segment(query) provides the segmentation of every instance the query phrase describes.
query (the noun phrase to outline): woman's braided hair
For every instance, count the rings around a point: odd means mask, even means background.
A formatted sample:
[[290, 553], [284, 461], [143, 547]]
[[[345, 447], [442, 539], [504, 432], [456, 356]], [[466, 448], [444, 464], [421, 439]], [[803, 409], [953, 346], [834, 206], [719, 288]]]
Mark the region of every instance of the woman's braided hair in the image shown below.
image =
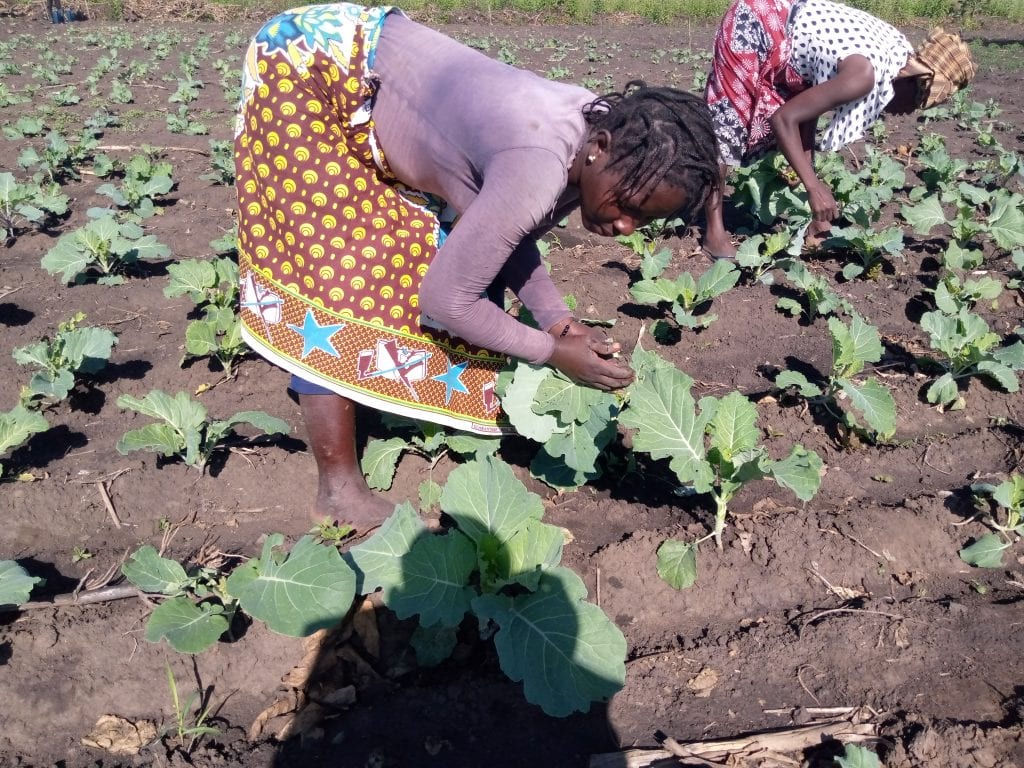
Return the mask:
[[661, 183], [685, 190], [687, 203], [686, 209], [680, 213], [687, 217], [704, 203], [710, 191], [719, 185], [718, 147], [708, 107], [702, 97], [670, 87], [649, 87], [641, 80], [628, 82], [623, 91], [606, 94], [596, 99], [584, 108], [584, 116], [590, 128], [607, 130], [612, 138], [607, 168], [621, 172], [622, 199], [644, 192], [650, 193]]

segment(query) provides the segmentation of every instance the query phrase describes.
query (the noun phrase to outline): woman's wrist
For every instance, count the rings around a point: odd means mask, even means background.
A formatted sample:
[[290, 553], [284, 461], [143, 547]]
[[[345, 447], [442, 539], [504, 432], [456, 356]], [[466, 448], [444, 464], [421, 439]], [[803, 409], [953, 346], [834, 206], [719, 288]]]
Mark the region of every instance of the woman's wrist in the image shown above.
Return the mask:
[[555, 323], [548, 329], [548, 333], [558, 338], [565, 338], [570, 332], [574, 319], [572, 316], [568, 316]]

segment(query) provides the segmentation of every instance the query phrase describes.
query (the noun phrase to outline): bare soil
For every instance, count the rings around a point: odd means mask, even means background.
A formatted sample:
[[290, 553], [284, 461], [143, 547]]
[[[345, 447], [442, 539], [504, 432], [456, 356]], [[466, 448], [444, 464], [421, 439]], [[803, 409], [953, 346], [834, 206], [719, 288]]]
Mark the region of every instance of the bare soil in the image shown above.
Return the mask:
[[[629, 647], [625, 688], [607, 704], [565, 719], [548, 718], [499, 670], [494, 650], [467, 626], [453, 658], [434, 670], [417, 669], [406, 641], [411, 628], [370, 599], [357, 619], [314, 643], [275, 635], [257, 621], [198, 657], [183, 656], [141, 638], [149, 606], [139, 599], [0, 614], [0, 764], [11, 766], [406, 766], [588, 766], [594, 755], [659, 746], [659, 731], [683, 743], [765, 732], [806, 722], [810, 707], [861, 707], [883, 734], [876, 746], [889, 768], [1024, 768], [1024, 559], [1016, 546], [1001, 569], [969, 568], [956, 553], [984, 532], [968, 486], [1023, 471], [1024, 399], [970, 380], [963, 411], [941, 413], [926, 403], [915, 356], [928, 347], [918, 320], [928, 305], [944, 237], [918, 238], [908, 231], [909, 249], [875, 280], [842, 281], [840, 260], [826, 255], [808, 262], [881, 331], [887, 353], [876, 369], [897, 400], [899, 426], [894, 440], [878, 446], [850, 438], [830, 416], [771, 397], [771, 376], [784, 366], [827, 372], [832, 349], [825, 321], [806, 324], [775, 310], [778, 288], [744, 283], [713, 302], [718, 319], [701, 333], [686, 332], [658, 351], [695, 378], [698, 396], [740, 389], [758, 403], [759, 423], [772, 454], [781, 456], [796, 442], [818, 451], [827, 465], [820, 493], [807, 505], [765, 481], [736, 498], [723, 552], [703, 549], [697, 585], [676, 592], [655, 573], [655, 551], [664, 538], [701, 535], [714, 517], [706, 498], [677, 496], [668, 467], [641, 461], [636, 472], [562, 495], [531, 479], [527, 468], [535, 445], [509, 438], [502, 455], [546, 505], [546, 520], [572, 531], [564, 559], [625, 634]], [[3, 465], [35, 479], [0, 485], [5, 515], [0, 554], [48, 580], [32, 597], [42, 603], [118, 567], [127, 552], [161, 541], [161, 520], [174, 524], [168, 553], [186, 561], [207, 544], [227, 553], [254, 554], [267, 532], [303, 533], [317, 477], [286, 374], [253, 356], [230, 381], [205, 361], [181, 364], [190, 300], [165, 298], [166, 264], [146, 265], [123, 286], [63, 285], [38, 264], [59, 235], [84, 224], [88, 207], [106, 204], [92, 175], [64, 189], [72, 198], [71, 212], [52, 230], [22, 234], [0, 251], [0, 349], [8, 351], [44, 336], [77, 310], [120, 335], [110, 366], [68, 400], [44, 410], [52, 428], [13, 452]], [[137, 42], [121, 59], [151, 60], [143, 35], [171, 28], [182, 40], [134, 89], [134, 104], [106, 106], [123, 120], [100, 140], [124, 160], [146, 145], [161, 147], [174, 166], [175, 189], [145, 226], [181, 259], [209, 257], [209, 243], [232, 226], [233, 190], [198, 178], [209, 170], [208, 137], [169, 134], [165, 123], [182, 53], [204, 36], [212, 44], [197, 76], [206, 86], [190, 108], [220, 139], [230, 138], [232, 105], [220, 89], [213, 61], [235, 57], [258, 23], [158, 25], [143, 21], [127, 26]], [[617, 88], [633, 77], [690, 88], [715, 30], [707, 24], [664, 27], [617, 19], [590, 27], [546, 26], [474, 18], [442, 28], [526, 68], [579, 82], [590, 76]], [[121, 434], [145, 421], [115, 405], [120, 393], [142, 396], [153, 389], [195, 392], [215, 419], [254, 408], [288, 420], [292, 433], [219, 453], [205, 473], [141, 452], [122, 457], [114, 447]], [[618, 320], [613, 332], [629, 349], [658, 315], [629, 297], [639, 262], [625, 246], [591, 237], [572, 219], [550, 254], [553, 277], [587, 317]], [[25, 18], [0, 20], [0, 40], [28, 36], [13, 57], [23, 71], [2, 77], [12, 91], [31, 85], [36, 64], [54, 55], [77, 57], [73, 73], [62, 78], [86, 96], [79, 105], [59, 108], [72, 133], [106, 98], [89, 96], [83, 80], [119, 28], [90, 21], [56, 27]], [[996, 99], [1003, 109], [999, 142], [1024, 153], [1018, 62], [999, 51], [1022, 35], [996, 21], [970, 34], [991, 41], [972, 93], [973, 100]], [[105, 713], [171, 730], [135, 755], [116, 755], [81, 742]], [[183, 745], [177, 738], [165, 666], [171, 665], [183, 698], [200, 690], [220, 732]], [[429, 476], [442, 483], [452, 464], [405, 456], [387, 498], [402, 502]], [[666, 241], [675, 253], [667, 274], [707, 269], [694, 229]], [[1005, 293], [986, 317], [1004, 335], [1024, 321], [1020, 291]], [[955, 120], [928, 125], [948, 137], [951, 153], [973, 159], [980, 151]], [[5, 352], [0, 358], [7, 410], [29, 375]], [[313, 665], [306, 692], [318, 704], [293, 717], [295, 691], [282, 677]], [[915, 145], [922, 125], [909, 117], [888, 123], [888, 146]], [[37, 111], [57, 88], [43, 85], [31, 103], [0, 108], [0, 125]], [[0, 168], [22, 174], [16, 159], [32, 139], [0, 140]], [[792, 765], [832, 765], [833, 742], [793, 755]], [[985, 269], [1004, 279], [1014, 269], [1006, 255], [993, 254]], [[277, 702], [281, 713], [250, 733], [260, 714]], [[366, 436], [386, 434], [383, 426], [368, 413]], [[763, 757], [739, 765], [783, 765]], [[917, 40], [927, 24], [906, 29]], [[98, 31], [99, 46], [81, 42]]]

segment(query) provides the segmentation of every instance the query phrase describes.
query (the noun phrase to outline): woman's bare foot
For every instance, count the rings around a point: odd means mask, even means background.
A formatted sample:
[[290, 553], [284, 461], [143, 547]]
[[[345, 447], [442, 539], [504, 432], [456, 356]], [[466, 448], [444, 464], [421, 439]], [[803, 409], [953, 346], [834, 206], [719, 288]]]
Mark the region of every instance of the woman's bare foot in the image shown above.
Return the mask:
[[321, 476], [318, 485], [318, 492], [310, 517], [313, 523], [318, 524], [327, 519], [333, 522], [351, 525], [360, 534], [376, 528], [394, 512], [394, 505], [370, 489], [361, 475], [356, 477], [341, 477]]
[[702, 250], [711, 260], [735, 259], [737, 252], [737, 248], [728, 235], [723, 231], [722, 235], [717, 235], [711, 232], [706, 233], [702, 245]]

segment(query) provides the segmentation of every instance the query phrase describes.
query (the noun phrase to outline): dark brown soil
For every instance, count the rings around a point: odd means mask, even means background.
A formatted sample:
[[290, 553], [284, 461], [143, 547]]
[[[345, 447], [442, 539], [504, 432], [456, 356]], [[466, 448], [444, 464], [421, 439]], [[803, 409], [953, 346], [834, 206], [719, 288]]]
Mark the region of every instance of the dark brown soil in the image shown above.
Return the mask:
[[[827, 372], [832, 351], [825, 321], [808, 325], [776, 311], [777, 289], [744, 283], [714, 302], [717, 322], [658, 351], [695, 378], [698, 396], [741, 390], [758, 402], [759, 425], [774, 456], [798, 442], [819, 452], [828, 467], [819, 494], [806, 505], [767, 481], [747, 488], [734, 500], [723, 552], [703, 548], [697, 585], [676, 592], [655, 573], [655, 551], [664, 538], [701, 535], [714, 515], [706, 499], [677, 497], [667, 467], [641, 460], [638, 473], [559, 495], [529, 477], [530, 444], [511, 438], [502, 454], [545, 503], [547, 520], [572, 531], [564, 557], [629, 641], [626, 686], [609, 704], [566, 719], [547, 718], [499, 669], [494, 651], [467, 627], [454, 657], [436, 670], [416, 669], [406, 643], [410, 627], [371, 602], [364, 609], [376, 622], [352, 622], [312, 649], [254, 623], [202, 655], [187, 657], [141, 638], [149, 606], [137, 599], [95, 605], [27, 610], [0, 617], [0, 764], [14, 766], [444, 766], [448, 768], [588, 765], [593, 755], [658, 745], [657, 731], [683, 742], [730, 737], [792, 726], [807, 707], [867, 707], [885, 738], [876, 745], [889, 768], [1024, 767], [1024, 614], [1024, 556], [1016, 545], [1002, 569], [971, 569], [956, 552], [987, 529], [976, 519], [968, 486], [1023, 471], [1024, 400], [971, 379], [962, 411], [941, 413], [924, 401], [925, 376], [912, 361], [928, 344], [917, 322], [935, 277], [938, 239], [917, 239], [908, 231], [909, 249], [874, 281], [841, 281], [841, 261], [827, 256], [809, 262], [883, 334], [887, 354], [876, 370], [897, 400], [899, 429], [884, 446], [846, 439], [832, 417], [772, 398], [770, 372], [794, 364]], [[37, 602], [70, 591], [85, 577], [101, 575], [142, 544], [160, 544], [160, 521], [179, 523], [168, 551], [180, 559], [192, 558], [207, 541], [226, 552], [254, 553], [266, 532], [303, 533], [317, 478], [286, 374], [253, 357], [229, 381], [204, 361], [181, 364], [190, 300], [165, 298], [166, 264], [148, 265], [123, 286], [63, 285], [38, 264], [59, 235], [84, 224], [88, 207], [106, 204], [94, 176], [66, 184], [72, 212], [51, 231], [23, 233], [0, 252], [0, 349], [8, 351], [44, 336], [77, 310], [120, 335], [110, 367], [70, 399], [44, 411], [51, 427], [4, 459], [4, 470], [30, 473], [32, 479], [0, 486], [6, 514], [0, 559], [13, 559], [48, 582], [32, 594]], [[206, 86], [191, 107], [219, 138], [230, 138], [232, 105], [222, 93], [213, 61], [241, 56], [242, 41], [225, 42], [225, 25], [173, 27], [183, 40], [135, 86], [135, 104], [106, 104], [124, 123], [105, 132], [104, 146], [164, 147], [178, 185], [145, 228], [171, 247], [175, 259], [210, 257], [209, 242], [232, 227], [233, 190], [198, 178], [209, 170], [208, 137], [169, 134], [165, 124], [182, 54], [203, 36], [211, 48], [197, 76]], [[579, 82], [592, 77], [600, 91], [635, 77], [688, 88], [715, 31], [709, 25], [662, 27], [620, 21], [592, 27], [490, 25], [476, 20], [444, 30], [532, 70]], [[123, 392], [140, 397], [152, 389], [197, 393], [215, 419], [254, 408], [289, 421], [292, 435], [219, 454], [205, 473], [142, 452], [121, 456], [113, 447], [124, 432], [145, 422], [115, 404]], [[657, 314], [629, 298], [639, 261], [625, 246], [591, 237], [572, 220], [550, 255], [555, 280], [592, 318], [617, 318], [614, 335], [630, 347]], [[118, 28], [88, 21], [56, 29], [37, 20], [0, 20], [0, 41], [24, 36], [12, 58], [23, 72], [2, 77], [12, 91], [32, 85], [34, 64], [55, 54], [78, 59], [61, 83], [77, 83], [83, 102], [57, 110], [74, 128], [106, 100], [107, 86], [92, 98], [82, 82]], [[1000, 141], [1007, 149], [1024, 153], [1019, 63], [989, 45], [971, 98], [1002, 106]], [[319, 665], [309, 692], [314, 699], [354, 684], [354, 701], [346, 706], [308, 708], [280, 741], [288, 717], [273, 718], [254, 740], [247, 734], [259, 714], [286, 695], [281, 681], [308, 653]], [[81, 744], [103, 714], [153, 722], [171, 732], [136, 756], [116, 755]], [[206, 691], [219, 734], [203, 737], [190, 752], [176, 739], [166, 667], [169, 663], [183, 696]], [[405, 456], [388, 499], [415, 498], [422, 479], [443, 480], [453, 465]], [[666, 274], [707, 269], [694, 232], [666, 241], [676, 254]], [[1001, 335], [1024, 322], [1021, 293], [1007, 292], [986, 316]], [[948, 137], [952, 154], [976, 157], [972, 135], [950, 120], [929, 125]], [[5, 353], [0, 358], [7, 410], [28, 374]], [[143, 22], [126, 27], [137, 43], [120, 51], [122, 61], [153, 59], [140, 40], [160, 27]], [[0, 168], [23, 175], [16, 158], [38, 139], [0, 140]], [[889, 123], [888, 146], [915, 145], [919, 126], [910, 118]], [[29, 103], [0, 109], [0, 125], [36, 111], [56, 88], [46, 86]], [[998, 22], [971, 33], [980, 39], [1020, 40]], [[832, 744], [786, 764], [831, 765]], [[995, 254], [985, 267], [1004, 280], [1013, 268], [1006, 254]], [[375, 417], [366, 417], [367, 434], [386, 433]], [[236, 30], [244, 39], [257, 25], [248, 21]], [[926, 24], [907, 29], [916, 40]]]

